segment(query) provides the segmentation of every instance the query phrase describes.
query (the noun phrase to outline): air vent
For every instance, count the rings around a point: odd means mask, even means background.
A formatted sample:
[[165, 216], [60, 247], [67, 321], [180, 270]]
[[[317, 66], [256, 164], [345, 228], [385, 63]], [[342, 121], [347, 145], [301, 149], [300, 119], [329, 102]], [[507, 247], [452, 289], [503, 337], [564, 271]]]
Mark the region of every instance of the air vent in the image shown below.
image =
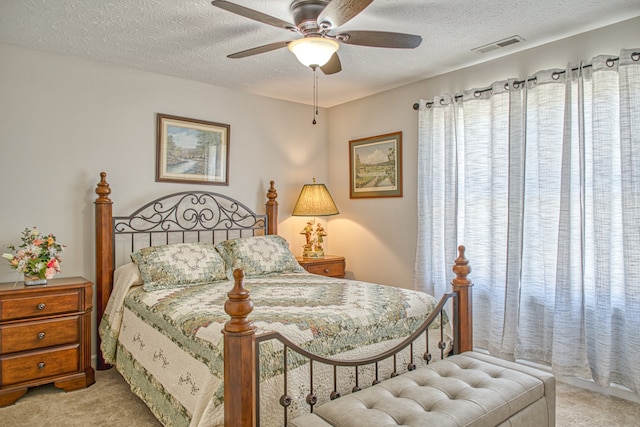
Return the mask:
[[483, 54], [491, 51], [511, 45], [517, 43], [525, 41], [525, 39], [517, 35], [515, 35], [502, 40], [501, 40], [482, 46], [472, 49], [471, 50], [479, 54]]

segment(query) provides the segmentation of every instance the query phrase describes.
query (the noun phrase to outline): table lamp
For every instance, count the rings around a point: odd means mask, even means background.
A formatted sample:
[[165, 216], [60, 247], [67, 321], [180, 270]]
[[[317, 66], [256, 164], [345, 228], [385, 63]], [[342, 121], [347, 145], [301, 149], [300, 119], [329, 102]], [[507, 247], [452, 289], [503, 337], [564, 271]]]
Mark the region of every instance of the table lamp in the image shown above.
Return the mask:
[[292, 213], [293, 216], [314, 216], [314, 221], [308, 221], [306, 226], [300, 233], [306, 235], [306, 242], [303, 248], [303, 257], [308, 258], [324, 258], [324, 251], [322, 244], [327, 234], [321, 224], [317, 224], [315, 231], [313, 228], [316, 216], [327, 216], [340, 214], [328, 190], [324, 184], [316, 184], [314, 177], [313, 184], [305, 184], [302, 189], [296, 203]]

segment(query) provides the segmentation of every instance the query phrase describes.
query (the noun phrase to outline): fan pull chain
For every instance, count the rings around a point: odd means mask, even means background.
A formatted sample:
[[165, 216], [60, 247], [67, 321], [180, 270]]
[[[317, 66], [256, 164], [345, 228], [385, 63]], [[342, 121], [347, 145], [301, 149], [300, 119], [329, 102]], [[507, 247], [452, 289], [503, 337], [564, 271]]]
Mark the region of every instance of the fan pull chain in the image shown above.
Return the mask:
[[314, 111], [314, 115], [312, 123], [314, 126], [317, 122], [315, 116], [319, 115], [318, 114], [318, 83], [317, 70], [317, 66], [313, 65], [312, 65], [314, 82], [313, 88], [314, 92], [313, 95]]

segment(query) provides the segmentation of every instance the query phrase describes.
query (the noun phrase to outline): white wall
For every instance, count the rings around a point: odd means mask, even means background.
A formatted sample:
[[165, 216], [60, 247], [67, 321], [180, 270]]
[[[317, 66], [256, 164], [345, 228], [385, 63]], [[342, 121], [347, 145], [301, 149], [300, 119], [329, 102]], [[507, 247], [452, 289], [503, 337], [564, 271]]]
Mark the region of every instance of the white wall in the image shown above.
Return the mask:
[[[588, 61], [597, 54], [617, 55], [622, 48], [640, 48], [640, 17], [478, 65], [425, 80], [400, 88], [335, 107], [330, 109], [329, 154], [329, 187], [340, 210], [340, 215], [329, 220], [329, 229], [332, 253], [344, 255], [347, 260], [347, 277], [409, 288], [413, 286], [417, 223], [416, 187], [418, 114], [411, 106], [420, 99], [429, 99], [447, 93], [459, 93], [467, 89], [488, 87], [492, 82], [513, 77], [522, 78], [544, 69], [566, 67], [567, 63], [576, 64], [583, 60]], [[404, 198], [349, 199], [349, 166], [348, 145], [350, 140], [387, 133], [396, 131], [403, 131]], [[468, 248], [468, 254], [473, 272], [473, 248]]]
[[[21, 230], [36, 225], [45, 233], [54, 233], [67, 248], [63, 254], [62, 272], [64, 276], [80, 275], [94, 280], [94, 245], [93, 212], [94, 191], [101, 171], [107, 172], [112, 191], [114, 215], [125, 215], [144, 202], [163, 194], [189, 189], [208, 190], [236, 196], [257, 212], [263, 213], [269, 180], [275, 180], [281, 211], [280, 233], [294, 245], [303, 244], [299, 232], [305, 219], [288, 217], [302, 185], [315, 177], [322, 183], [328, 176], [327, 141], [328, 123], [326, 111], [321, 109], [318, 125], [311, 125], [312, 107], [232, 91], [224, 88], [88, 61], [0, 44], [0, 202], [3, 206], [0, 224], [0, 252], [4, 252], [8, 244], [18, 244]], [[155, 182], [156, 112], [230, 124], [230, 143], [229, 186], [171, 184]], [[22, 280], [4, 261], [0, 266], [0, 281]]]

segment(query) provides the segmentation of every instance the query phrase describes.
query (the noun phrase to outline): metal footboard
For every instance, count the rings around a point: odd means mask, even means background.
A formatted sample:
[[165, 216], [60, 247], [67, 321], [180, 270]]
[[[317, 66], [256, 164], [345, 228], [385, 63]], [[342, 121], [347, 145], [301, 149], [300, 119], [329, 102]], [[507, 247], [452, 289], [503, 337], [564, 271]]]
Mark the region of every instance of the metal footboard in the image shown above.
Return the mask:
[[[255, 365], [256, 408], [260, 408], [260, 350], [261, 344], [271, 341], [279, 343], [282, 347], [283, 392], [279, 400], [283, 410], [283, 425], [287, 426], [290, 407], [294, 401], [289, 392], [289, 370], [307, 366], [309, 381], [307, 394], [304, 403], [298, 402], [308, 406], [308, 411], [313, 412], [314, 406], [321, 400], [317, 394], [317, 386], [314, 386], [314, 370], [320, 366], [333, 370], [333, 382], [328, 396], [320, 396], [324, 399], [334, 400], [340, 397], [339, 377], [351, 382], [351, 393], [362, 389], [361, 370], [365, 367], [370, 367], [373, 380], [370, 385], [374, 385], [385, 379], [383, 376], [393, 377], [405, 372], [416, 369], [418, 360], [423, 364], [429, 364], [434, 357], [429, 350], [429, 332], [434, 321], [439, 320], [440, 339], [437, 345], [441, 359], [458, 352], [458, 327], [452, 327], [453, 341], [451, 346], [447, 343], [445, 330], [446, 324], [458, 318], [458, 292], [445, 293], [434, 309], [423, 323], [410, 335], [394, 346], [374, 356], [353, 360], [325, 357], [312, 353], [297, 345], [278, 332], [271, 332], [255, 336]], [[416, 356], [418, 344], [423, 341], [426, 350]], [[451, 299], [453, 313], [448, 317], [445, 308]], [[380, 368], [382, 362], [393, 367], [384, 374]], [[256, 415], [258, 425], [260, 425], [260, 410]], [[409, 360], [406, 364], [398, 361]]]

